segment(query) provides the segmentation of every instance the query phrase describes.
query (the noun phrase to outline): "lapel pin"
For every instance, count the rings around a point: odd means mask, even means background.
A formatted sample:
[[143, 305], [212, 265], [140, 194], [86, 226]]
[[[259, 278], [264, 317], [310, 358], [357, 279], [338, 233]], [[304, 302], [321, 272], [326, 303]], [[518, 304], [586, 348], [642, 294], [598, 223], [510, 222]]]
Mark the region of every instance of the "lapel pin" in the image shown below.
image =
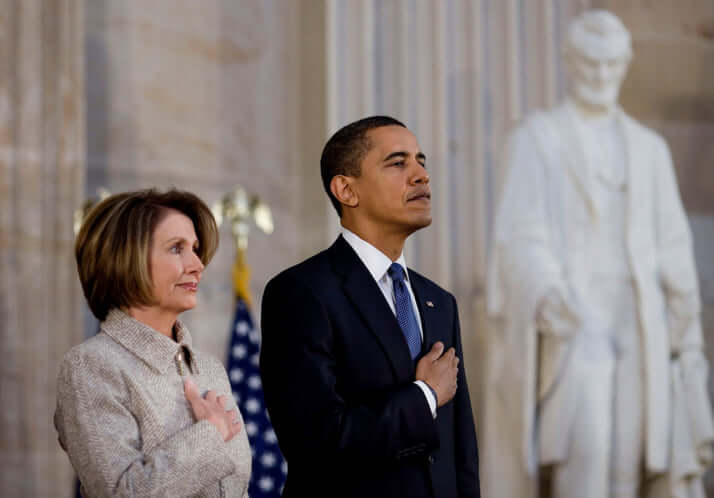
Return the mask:
[[432, 308], [434, 308], [434, 303], [432, 301], [428, 300], [426, 302], [427, 307]]

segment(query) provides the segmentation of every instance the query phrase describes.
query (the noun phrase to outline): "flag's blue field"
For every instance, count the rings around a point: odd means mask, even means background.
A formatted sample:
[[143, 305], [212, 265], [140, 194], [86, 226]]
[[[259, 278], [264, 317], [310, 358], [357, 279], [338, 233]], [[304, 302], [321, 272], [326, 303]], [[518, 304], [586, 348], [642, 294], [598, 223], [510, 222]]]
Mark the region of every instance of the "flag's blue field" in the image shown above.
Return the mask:
[[227, 369], [233, 393], [243, 417], [253, 456], [252, 465], [252, 472], [249, 490], [250, 498], [276, 497], [280, 495], [287, 473], [287, 466], [280, 452], [275, 433], [271, 426], [265, 406], [259, 369], [259, 356], [260, 334], [256, 329], [248, 307], [242, 299], [237, 300], [229, 351]]

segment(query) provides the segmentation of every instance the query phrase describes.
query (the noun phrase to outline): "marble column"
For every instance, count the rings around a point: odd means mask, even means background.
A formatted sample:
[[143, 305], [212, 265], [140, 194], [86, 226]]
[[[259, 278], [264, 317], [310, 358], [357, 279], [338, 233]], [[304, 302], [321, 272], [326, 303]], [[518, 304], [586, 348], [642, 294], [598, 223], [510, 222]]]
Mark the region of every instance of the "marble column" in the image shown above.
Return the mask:
[[84, 172], [84, 77], [83, 0], [1, 0], [0, 6], [0, 214], [0, 407], [0, 496], [69, 496], [73, 476], [68, 460], [58, 445], [52, 419], [54, 413], [57, 367], [65, 351], [82, 337], [80, 308], [81, 296], [73, 256], [73, 212], [82, 200]]

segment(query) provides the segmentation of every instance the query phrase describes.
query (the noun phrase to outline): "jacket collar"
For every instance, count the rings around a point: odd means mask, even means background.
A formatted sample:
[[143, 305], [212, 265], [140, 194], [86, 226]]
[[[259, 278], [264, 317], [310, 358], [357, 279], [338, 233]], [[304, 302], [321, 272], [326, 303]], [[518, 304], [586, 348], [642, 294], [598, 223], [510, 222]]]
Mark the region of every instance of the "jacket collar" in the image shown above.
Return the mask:
[[[402, 331], [394, 315], [383, 297], [377, 283], [350, 245], [345, 240], [340, 235], [333, 245], [327, 250], [335, 272], [342, 277], [342, 285], [344, 292], [355, 308], [363, 317], [369, 330], [375, 337], [382, 347], [393, 368], [396, 378], [403, 381], [413, 378], [415, 367]], [[427, 337], [427, 328], [424, 326], [425, 342]], [[426, 325], [423, 318], [421, 324]]]
[[100, 325], [101, 330], [150, 367], [163, 375], [171, 365], [176, 365], [178, 352], [183, 352], [190, 369], [194, 373], [198, 373], [195, 363], [195, 355], [192, 349], [192, 340], [189, 330], [178, 319], [175, 325], [177, 342], [176, 342], [118, 309], [111, 309], [106, 318]]

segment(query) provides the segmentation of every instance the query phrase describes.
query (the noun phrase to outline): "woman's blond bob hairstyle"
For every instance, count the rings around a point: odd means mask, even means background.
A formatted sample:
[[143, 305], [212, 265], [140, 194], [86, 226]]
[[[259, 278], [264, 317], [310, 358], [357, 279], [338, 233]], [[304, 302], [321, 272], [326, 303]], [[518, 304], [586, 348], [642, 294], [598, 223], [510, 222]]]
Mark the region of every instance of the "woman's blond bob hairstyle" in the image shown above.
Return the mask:
[[91, 311], [101, 322], [105, 319], [109, 311], [114, 308], [124, 309], [137, 306], [150, 306], [156, 303], [153, 294], [149, 257], [153, 234], [157, 226], [171, 210], [179, 211], [192, 220], [198, 241], [197, 255], [206, 266], [217, 250], [219, 238], [217, 224], [207, 205], [194, 194], [173, 189], [164, 193], [151, 189], [115, 194], [100, 202], [89, 211], [82, 225], [75, 242], [75, 253], [80, 281]]

